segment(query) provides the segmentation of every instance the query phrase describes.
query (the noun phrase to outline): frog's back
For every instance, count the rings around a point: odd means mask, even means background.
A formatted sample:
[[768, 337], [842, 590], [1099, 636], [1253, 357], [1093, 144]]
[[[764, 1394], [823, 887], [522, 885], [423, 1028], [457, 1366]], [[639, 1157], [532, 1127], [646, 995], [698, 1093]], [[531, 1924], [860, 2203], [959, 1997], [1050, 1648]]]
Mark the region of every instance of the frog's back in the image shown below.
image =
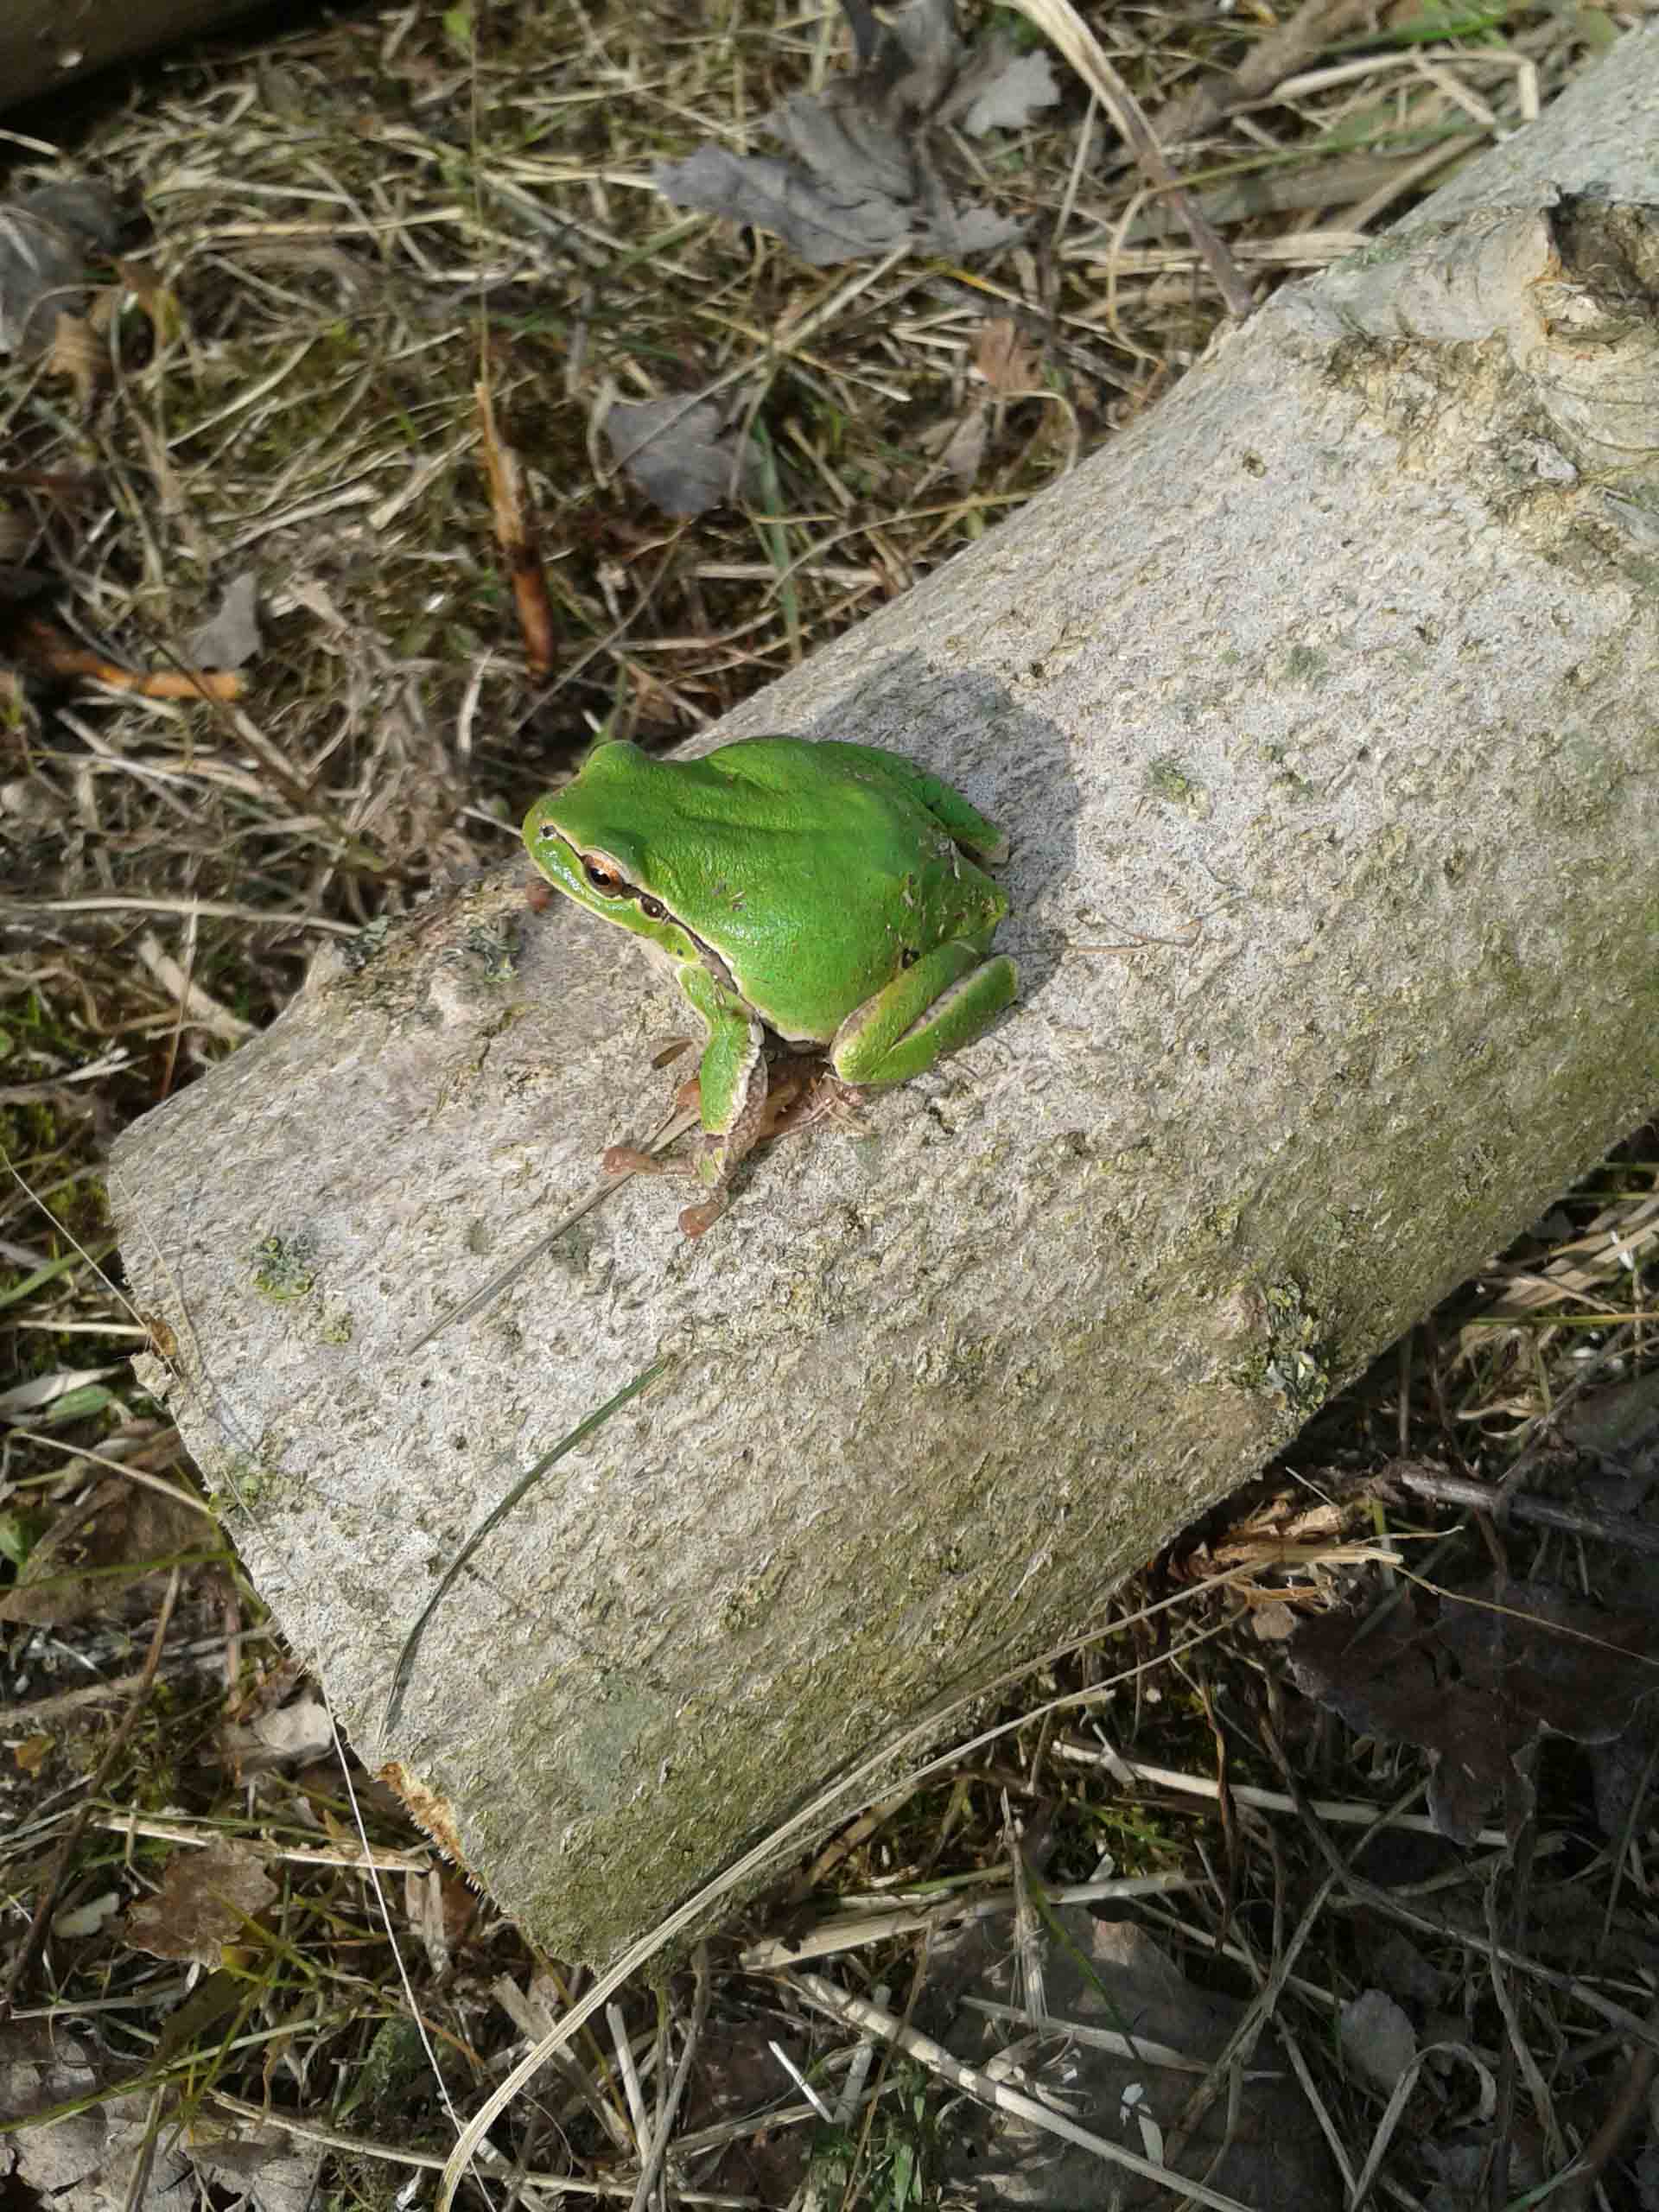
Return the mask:
[[700, 842], [702, 858], [721, 854], [724, 863], [704, 876], [703, 889], [715, 910], [706, 931], [752, 1002], [786, 1037], [828, 1040], [846, 1014], [921, 955], [951, 937], [988, 940], [1007, 906], [1002, 889], [963, 852], [936, 812], [887, 768], [913, 766], [858, 746], [779, 736], [738, 741], [684, 767], [705, 771], [684, 793], [686, 817], [702, 817], [709, 834]]
[[975, 856], [995, 861], [1007, 857], [1007, 840], [957, 789], [908, 756], [851, 741], [831, 740], [811, 741], [787, 735], [770, 735], [733, 741], [694, 763], [749, 790], [772, 791], [785, 796], [813, 792], [815, 803], [832, 807], [841, 793], [861, 786], [892, 794], [906, 818], [918, 810], [925, 814]]
[[692, 761], [658, 760], [622, 742], [601, 747], [559, 797], [550, 818], [584, 851], [601, 854], [721, 960], [748, 1001], [786, 1038], [828, 1041], [845, 1016], [923, 954], [951, 938], [986, 943], [1007, 906], [1000, 887], [972, 862], [956, 840], [989, 852], [997, 832], [957, 794], [903, 757], [855, 745], [769, 736], [738, 741]]

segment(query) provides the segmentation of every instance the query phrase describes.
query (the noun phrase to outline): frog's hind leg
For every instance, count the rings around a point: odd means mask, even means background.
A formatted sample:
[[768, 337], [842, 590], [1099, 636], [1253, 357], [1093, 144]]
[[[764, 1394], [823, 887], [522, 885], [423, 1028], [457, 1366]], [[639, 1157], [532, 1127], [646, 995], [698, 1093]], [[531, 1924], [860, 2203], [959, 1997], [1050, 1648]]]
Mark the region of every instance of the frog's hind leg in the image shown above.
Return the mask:
[[831, 1046], [830, 1058], [838, 1074], [855, 1085], [901, 1083], [932, 1066], [940, 1058], [972, 1042], [1014, 1001], [1019, 983], [1016, 964], [1007, 956], [985, 957], [981, 945], [958, 939], [936, 945], [843, 1020]]

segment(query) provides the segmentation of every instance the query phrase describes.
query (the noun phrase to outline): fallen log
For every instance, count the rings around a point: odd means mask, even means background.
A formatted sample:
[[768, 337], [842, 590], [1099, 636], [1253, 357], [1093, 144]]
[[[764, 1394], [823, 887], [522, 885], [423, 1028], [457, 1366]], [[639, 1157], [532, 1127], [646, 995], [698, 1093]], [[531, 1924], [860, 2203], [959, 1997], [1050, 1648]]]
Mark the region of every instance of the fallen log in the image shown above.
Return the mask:
[[[133, 1294], [173, 1353], [144, 1370], [169, 1401], [257, 1584], [356, 1742], [549, 1949], [607, 1957], [823, 1782], [1007, 1667], [1087, 1629], [1114, 1580], [1279, 1448], [1330, 1392], [1528, 1224], [1659, 1098], [1659, 728], [1653, 710], [1659, 432], [1657, 33], [1647, 30], [1373, 250], [1279, 295], [1160, 406], [976, 548], [748, 703], [695, 748], [772, 728], [882, 744], [923, 759], [1006, 830], [1020, 1002], [986, 1039], [868, 1106], [868, 1134], [827, 1132], [756, 1154], [728, 1215], [692, 1243], [662, 1185], [624, 1184], [483, 1312], [409, 1347], [590, 1183], [602, 1147], [644, 1135], [674, 1084], [650, 1058], [687, 1016], [627, 942], [564, 901], [532, 912], [518, 863], [430, 902], [408, 925], [319, 976], [270, 1031], [119, 1140], [111, 1177]], [[554, 1442], [657, 1362], [662, 1374], [528, 1491], [435, 1607], [395, 1727], [385, 1726], [399, 1649], [467, 1534]]]

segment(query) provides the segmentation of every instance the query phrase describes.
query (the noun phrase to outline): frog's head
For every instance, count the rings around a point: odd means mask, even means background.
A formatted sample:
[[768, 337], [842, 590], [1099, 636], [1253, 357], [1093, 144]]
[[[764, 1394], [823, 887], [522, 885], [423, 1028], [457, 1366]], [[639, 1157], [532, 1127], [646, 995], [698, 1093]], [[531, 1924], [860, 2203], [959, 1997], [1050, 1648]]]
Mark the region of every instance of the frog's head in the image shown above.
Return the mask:
[[649, 763], [637, 747], [620, 741], [599, 746], [569, 784], [535, 801], [525, 818], [523, 835], [532, 861], [549, 881], [587, 910], [658, 945], [677, 961], [696, 961], [697, 944], [651, 889], [650, 824], [645, 779]]

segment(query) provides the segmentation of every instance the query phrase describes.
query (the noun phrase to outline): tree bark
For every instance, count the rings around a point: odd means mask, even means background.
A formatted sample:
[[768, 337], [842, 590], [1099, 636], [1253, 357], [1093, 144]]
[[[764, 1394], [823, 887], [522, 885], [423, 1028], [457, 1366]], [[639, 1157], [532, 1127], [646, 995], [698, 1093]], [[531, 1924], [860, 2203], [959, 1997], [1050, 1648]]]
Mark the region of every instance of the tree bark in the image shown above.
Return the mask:
[[258, 0], [4, 0], [0, 13], [0, 108], [53, 92], [92, 71], [203, 33], [222, 29], [260, 3]]
[[[728, 1215], [696, 1244], [679, 1236], [675, 1188], [638, 1179], [585, 1218], [493, 1306], [409, 1356], [403, 1348], [589, 1184], [602, 1146], [645, 1133], [677, 1079], [648, 1060], [688, 1016], [630, 947], [564, 903], [530, 912], [514, 866], [433, 903], [363, 964], [321, 979], [267, 1033], [120, 1140], [111, 1179], [135, 1298], [176, 1343], [171, 1402], [258, 1584], [366, 1758], [385, 1761], [495, 1894], [555, 1952], [608, 1955], [830, 1776], [1001, 1669], [1087, 1628], [1115, 1580], [1264, 1461], [1332, 1390], [1524, 1226], [1659, 1097], [1659, 723], [1656, 723], [1659, 33], [1647, 31], [1376, 249], [1279, 296], [1158, 409], [982, 544], [710, 731], [699, 747], [771, 728], [881, 743], [924, 758], [1007, 829], [1020, 1002], [988, 1039], [868, 1108], [871, 1135], [821, 1134], [760, 1153]], [[444, 1563], [520, 1471], [650, 1361], [670, 1370], [531, 1490], [438, 1606], [395, 1734], [381, 1726], [397, 1653]]]

